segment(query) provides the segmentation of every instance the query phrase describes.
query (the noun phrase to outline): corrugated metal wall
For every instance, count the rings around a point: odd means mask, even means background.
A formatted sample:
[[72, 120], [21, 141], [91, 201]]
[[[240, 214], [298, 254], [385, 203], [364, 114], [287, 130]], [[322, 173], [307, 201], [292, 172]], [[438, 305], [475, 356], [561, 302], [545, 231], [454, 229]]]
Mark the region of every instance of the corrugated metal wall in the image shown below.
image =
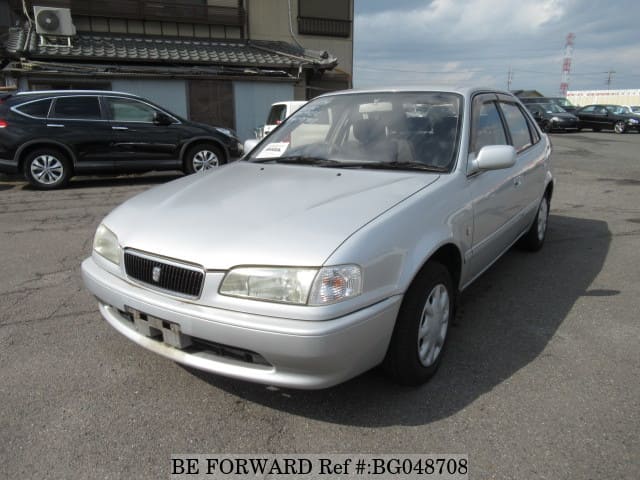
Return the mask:
[[294, 88], [292, 84], [285, 83], [252, 82], [234, 81], [234, 88], [235, 113], [236, 123], [236, 130], [241, 141], [254, 137], [254, 129], [264, 125], [270, 108], [271, 104], [280, 101], [285, 101], [294, 100]]

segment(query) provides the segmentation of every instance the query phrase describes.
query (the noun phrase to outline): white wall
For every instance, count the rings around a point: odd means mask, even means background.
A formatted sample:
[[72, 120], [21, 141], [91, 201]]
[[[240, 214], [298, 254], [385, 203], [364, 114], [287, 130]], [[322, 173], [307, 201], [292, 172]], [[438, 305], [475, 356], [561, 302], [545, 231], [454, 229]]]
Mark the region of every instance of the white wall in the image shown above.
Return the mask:
[[241, 141], [254, 137], [254, 129], [264, 125], [270, 108], [271, 104], [280, 101], [294, 100], [294, 89], [293, 84], [286, 83], [252, 82], [238, 81], [234, 81], [234, 98], [235, 108], [236, 130]]
[[130, 79], [113, 79], [111, 82], [113, 91], [125, 92], [135, 94], [144, 97], [165, 108], [183, 117], [188, 118], [188, 105], [186, 81], [180, 80]]
[[567, 99], [573, 104], [577, 106], [583, 106], [593, 104], [603, 104], [626, 105], [632, 106], [640, 105], [640, 89], [630, 89], [628, 90], [579, 90], [567, 92]]

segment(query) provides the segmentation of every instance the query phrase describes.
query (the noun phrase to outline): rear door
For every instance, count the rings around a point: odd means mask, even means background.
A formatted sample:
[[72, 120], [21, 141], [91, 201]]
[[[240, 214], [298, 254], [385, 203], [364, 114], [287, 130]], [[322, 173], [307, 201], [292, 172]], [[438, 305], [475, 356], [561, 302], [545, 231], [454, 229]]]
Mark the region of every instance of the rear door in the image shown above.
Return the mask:
[[514, 187], [515, 195], [513, 199], [518, 209], [516, 217], [511, 219], [516, 227], [516, 233], [520, 233], [528, 227], [536, 213], [542, 196], [545, 183], [545, 161], [550, 153], [546, 148], [546, 143], [541, 141], [541, 137], [531, 121], [513, 98], [501, 95], [499, 105], [506, 123], [511, 144], [517, 152], [517, 159], [514, 167], [518, 176], [514, 179]]
[[[122, 171], [128, 171], [170, 168], [179, 167], [179, 149], [183, 136], [180, 121], [174, 117], [169, 115], [142, 101], [133, 98], [113, 96], [103, 96], [103, 104], [108, 116], [113, 145], [115, 168]], [[155, 115], [159, 113], [167, 116], [170, 123], [164, 124], [154, 122]]]
[[109, 124], [102, 111], [98, 95], [71, 95], [54, 98], [45, 126], [49, 137], [58, 140], [67, 145], [73, 150], [76, 156], [76, 171], [96, 170], [107, 171], [112, 169], [111, 146], [111, 130]]

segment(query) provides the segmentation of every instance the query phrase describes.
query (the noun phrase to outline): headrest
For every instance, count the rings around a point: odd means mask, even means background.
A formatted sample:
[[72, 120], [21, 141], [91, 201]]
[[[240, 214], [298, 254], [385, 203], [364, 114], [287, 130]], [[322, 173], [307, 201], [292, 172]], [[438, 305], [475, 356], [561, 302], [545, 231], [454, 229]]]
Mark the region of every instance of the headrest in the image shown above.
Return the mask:
[[354, 122], [353, 131], [354, 136], [361, 144], [368, 144], [380, 139], [385, 136], [385, 126], [380, 121], [373, 119], [362, 119]]

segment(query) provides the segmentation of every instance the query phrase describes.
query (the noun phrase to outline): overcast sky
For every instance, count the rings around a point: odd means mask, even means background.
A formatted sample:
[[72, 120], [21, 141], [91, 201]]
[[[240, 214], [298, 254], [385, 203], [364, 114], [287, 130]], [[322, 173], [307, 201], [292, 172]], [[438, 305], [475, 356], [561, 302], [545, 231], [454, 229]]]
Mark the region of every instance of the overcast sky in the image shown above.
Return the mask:
[[547, 95], [557, 95], [560, 87], [565, 40], [568, 33], [573, 32], [575, 37], [569, 90], [606, 89], [609, 70], [616, 71], [611, 76], [611, 89], [640, 88], [640, 0], [355, 0], [354, 55], [354, 86], [358, 88], [389, 85], [403, 86], [425, 84], [469, 84], [507, 88], [508, 69], [512, 70], [511, 89], [536, 89]]

